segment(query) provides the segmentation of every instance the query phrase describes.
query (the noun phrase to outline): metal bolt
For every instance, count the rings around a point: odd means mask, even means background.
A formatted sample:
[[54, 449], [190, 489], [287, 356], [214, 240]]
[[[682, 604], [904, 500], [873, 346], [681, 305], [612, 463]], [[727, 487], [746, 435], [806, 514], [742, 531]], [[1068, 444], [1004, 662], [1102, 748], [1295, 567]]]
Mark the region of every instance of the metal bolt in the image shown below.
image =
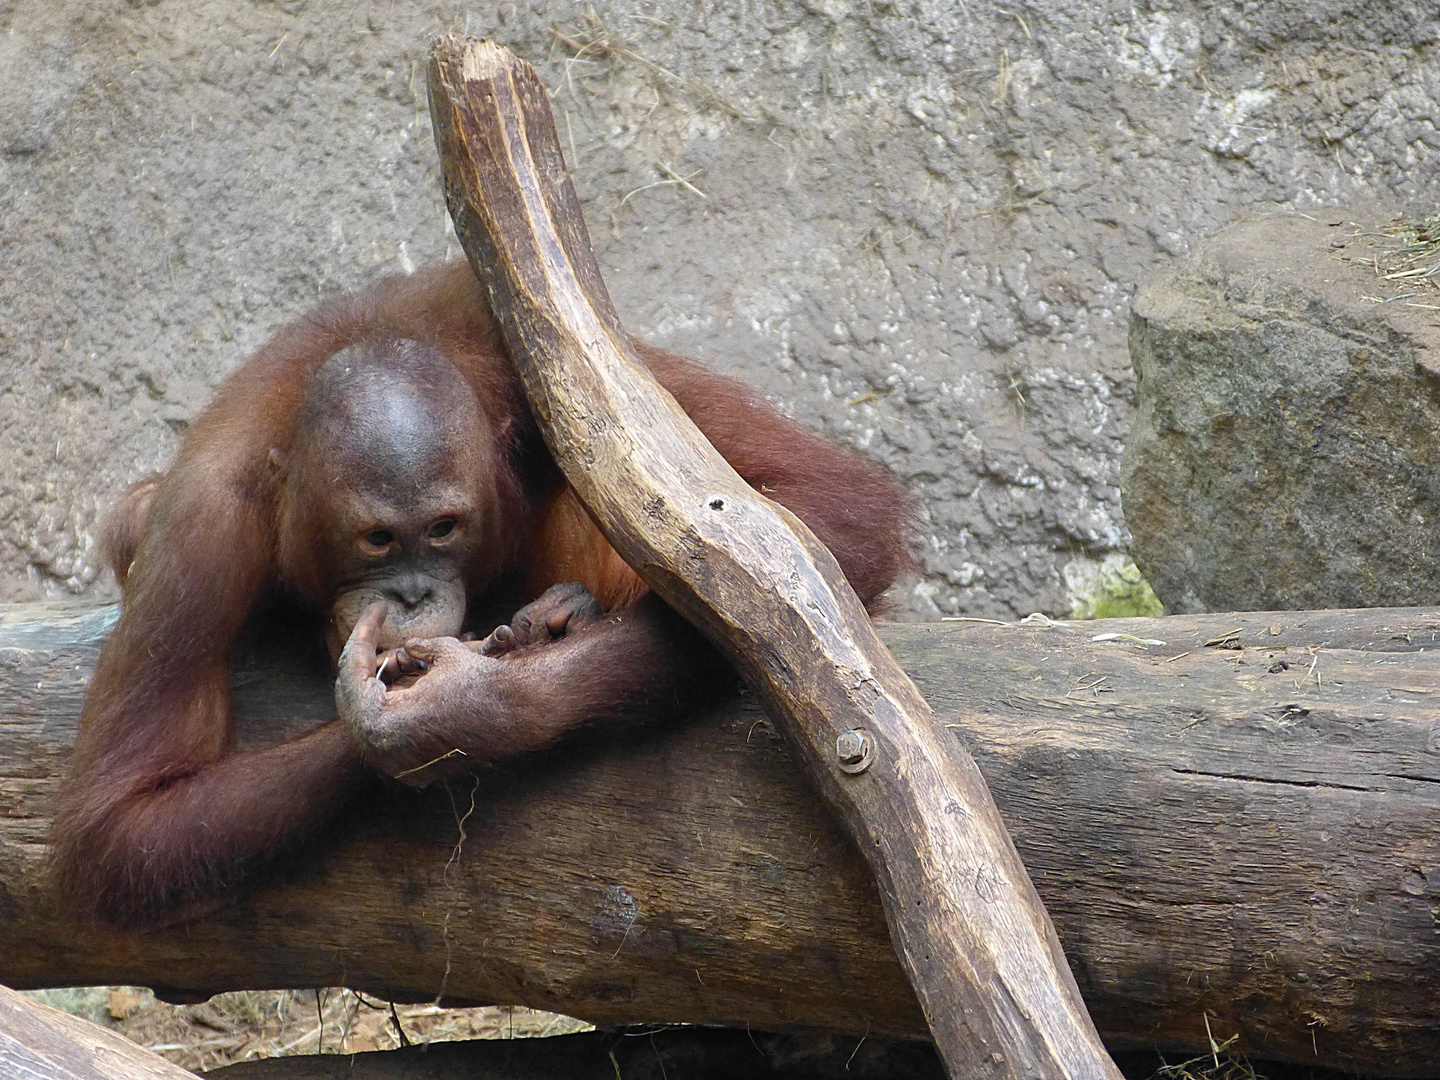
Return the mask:
[[866, 732], [860, 729], [853, 729], [841, 733], [836, 739], [836, 751], [842, 770], [851, 774], [862, 772], [869, 766], [872, 756], [872, 743]]

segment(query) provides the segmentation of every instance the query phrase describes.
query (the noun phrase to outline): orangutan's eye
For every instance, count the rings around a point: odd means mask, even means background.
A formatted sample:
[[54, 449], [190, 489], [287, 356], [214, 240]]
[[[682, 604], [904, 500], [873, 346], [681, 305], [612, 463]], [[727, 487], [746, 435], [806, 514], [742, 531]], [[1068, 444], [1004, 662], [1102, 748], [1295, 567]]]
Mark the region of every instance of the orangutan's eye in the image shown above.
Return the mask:
[[365, 543], [371, 547], [376, 548], [386, 548], [392, 543], [394, 539], [393, 535], [389, 530], [377, 529], [366, 535], [364, 539]]
[[443, 518], [434, 522], [428, 531], [429, 538], [434, 539], [440, 539], [450, 535], [453, 531], [456, 523], [453, 518]]

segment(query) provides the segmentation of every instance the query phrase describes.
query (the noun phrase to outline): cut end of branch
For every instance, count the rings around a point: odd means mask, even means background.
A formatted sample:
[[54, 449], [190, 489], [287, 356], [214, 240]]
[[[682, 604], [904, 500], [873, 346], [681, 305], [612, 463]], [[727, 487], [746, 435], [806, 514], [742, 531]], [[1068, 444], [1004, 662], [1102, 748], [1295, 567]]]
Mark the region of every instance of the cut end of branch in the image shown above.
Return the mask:
[[469, 38], [451, 34], [440, 38], [433, 47], [432, 57], [441, 64], [452, 65], [458, 62], [462, 78], [466, 81], [492, 79], [523, 63], [505, 47], [488, 39]]
[[478, 39], [467, 44], [462, 59], [464, 76], [467, 80], [492, 78], [498, 76], [506, 70], [521, 63], [507, 48], [487, 39]]

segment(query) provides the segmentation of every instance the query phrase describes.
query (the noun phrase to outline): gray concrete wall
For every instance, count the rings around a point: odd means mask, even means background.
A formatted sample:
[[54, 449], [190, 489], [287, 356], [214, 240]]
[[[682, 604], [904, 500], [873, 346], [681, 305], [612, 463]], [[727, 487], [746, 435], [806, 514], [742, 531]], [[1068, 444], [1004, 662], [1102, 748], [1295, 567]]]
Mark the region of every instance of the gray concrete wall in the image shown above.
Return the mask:
[[1290, 0], [1221, 4], [1038, 0], [1014, 4], [912, 0], [604, 0], [576, 3], [354, 0], [0, 0], [0, 599], [114, 592], [93, 551], [97, 518], [126, 481], [164, 465], [209, 388], [281, 323], [332, 292], [458, 252], [442, 208], [424, 98], [424, 55], [433, 36], [451, 30], [495, 36], [535, 63], [551, 90], [590, 228], [622, 316], [637, 333], [747, 379], [799, 418], [888, 462], [923, 502], [922, 577], [899, 598], [908, 616], [1066, 614], [1068, 583], [1128, 543], [1115, 484], [1134, 388], [1124, 343], [1133, 286], [1242, 214], [1272, 204], [1311, 210], [1373, 197], [1432, 211], [1440, 200], [1440, 23], [1435, 3]]

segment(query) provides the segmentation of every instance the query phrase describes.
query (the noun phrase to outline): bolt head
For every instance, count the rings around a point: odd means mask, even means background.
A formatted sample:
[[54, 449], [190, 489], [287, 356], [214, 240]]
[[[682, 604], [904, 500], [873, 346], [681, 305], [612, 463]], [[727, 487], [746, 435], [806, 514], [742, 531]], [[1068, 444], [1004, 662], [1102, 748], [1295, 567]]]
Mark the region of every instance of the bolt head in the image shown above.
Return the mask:
[[857, 730], [850, 730], [840, 734], [837, 738], [836, 751], [838, 757], [842, 764], [851, 765], [857, 764], [864, 758], [867, 748], [867, 741], [865, 735]]

